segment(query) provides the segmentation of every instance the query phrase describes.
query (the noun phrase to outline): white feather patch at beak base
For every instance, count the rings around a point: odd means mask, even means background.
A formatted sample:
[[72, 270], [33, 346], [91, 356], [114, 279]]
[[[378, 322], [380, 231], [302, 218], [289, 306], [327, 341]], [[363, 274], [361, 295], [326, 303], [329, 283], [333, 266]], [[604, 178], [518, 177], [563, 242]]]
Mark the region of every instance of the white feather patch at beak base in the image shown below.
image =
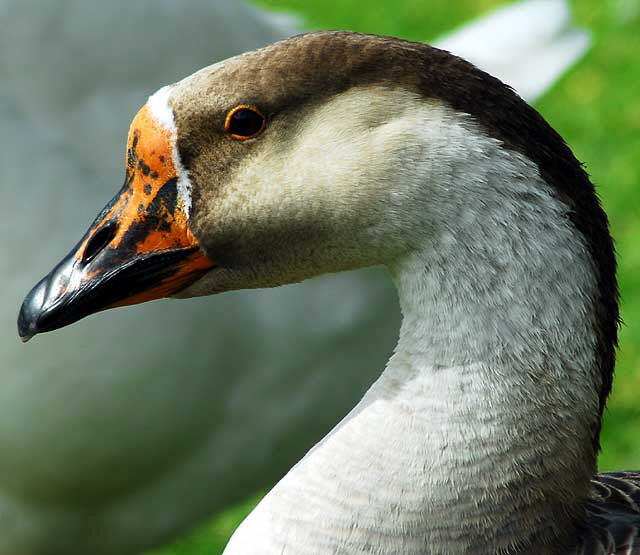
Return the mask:
[[173, 85], [168, 85], [163, 87], [148, 98], [147, 105], [149, 112], [156, 123], [171, 133], [172, 158], [178, 178], [177, 184], [178, 192], [186, 217], [189, 218], [192, 201], [192, 187], [188, 172], [182, 163], [179, 154], [177, 144], [177, 136], [178, 132], [169, 99], [172, 91]]

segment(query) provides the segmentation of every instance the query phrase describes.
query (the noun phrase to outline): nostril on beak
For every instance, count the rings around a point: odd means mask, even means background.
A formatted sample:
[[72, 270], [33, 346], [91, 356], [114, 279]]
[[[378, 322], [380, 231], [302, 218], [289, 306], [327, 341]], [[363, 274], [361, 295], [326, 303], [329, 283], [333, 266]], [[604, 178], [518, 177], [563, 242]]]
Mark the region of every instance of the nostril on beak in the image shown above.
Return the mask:
[[84, 251], [81, 262], [83, 264], [88, 264], [112, 241], [116, 234], [118, 227], [115, 222], [109, 221], [103, 227], [96, 232], [94, 234], [88, 242]]

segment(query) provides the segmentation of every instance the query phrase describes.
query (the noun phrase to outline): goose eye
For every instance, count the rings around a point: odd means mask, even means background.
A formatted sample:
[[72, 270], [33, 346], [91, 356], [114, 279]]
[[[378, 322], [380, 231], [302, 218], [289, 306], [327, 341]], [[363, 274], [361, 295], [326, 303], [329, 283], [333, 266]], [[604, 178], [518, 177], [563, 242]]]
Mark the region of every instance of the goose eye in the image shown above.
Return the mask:
[[252, 138], [258, 135], [264, 128], [266, 124], [265, 118], [256, 107], [241, 105], [231, 110], [226, 117], [225, 126], [225, 130], [233, 139], [240, 140], [244, 140]]

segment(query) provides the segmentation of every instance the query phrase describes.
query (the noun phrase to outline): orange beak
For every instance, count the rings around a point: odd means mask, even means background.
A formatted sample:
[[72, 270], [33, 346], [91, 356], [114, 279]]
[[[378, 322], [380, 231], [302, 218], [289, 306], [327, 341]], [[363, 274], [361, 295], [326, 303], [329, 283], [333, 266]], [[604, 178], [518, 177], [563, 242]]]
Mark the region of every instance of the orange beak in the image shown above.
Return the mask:
[[156, 122], [145, 105], [134, 119], [129, 133], [126, 159], [127, 167], [125, 183], [120, 191], [98, 216], [78, 245], [42, 280], [31, 291], [24, 300], [18, 321], [19, 334], [24, 341], [38, 333], [63, 327], [95, 312], [109, 308], [133, 304], [172, 295], [194, 282], [215, 265], [201, 250], [189, 226], [187, 213], [189, 200], [180, 186], [181, 175], [174, 161], [174, 140], [171, 132]]

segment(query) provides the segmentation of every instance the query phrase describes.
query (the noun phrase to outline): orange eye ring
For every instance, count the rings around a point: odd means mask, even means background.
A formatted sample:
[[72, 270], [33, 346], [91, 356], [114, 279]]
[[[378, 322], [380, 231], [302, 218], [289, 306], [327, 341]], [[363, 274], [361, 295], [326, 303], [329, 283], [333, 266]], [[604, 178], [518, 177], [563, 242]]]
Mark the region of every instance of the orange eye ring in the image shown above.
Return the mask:
[[224, 127], [225, 131], [232, 139], [242, 141], [254, 138], [260, 134], [266, 126], [266, 118], [257, 107], [250, 105], [238, 105], [228, 112], [226, 117]]

